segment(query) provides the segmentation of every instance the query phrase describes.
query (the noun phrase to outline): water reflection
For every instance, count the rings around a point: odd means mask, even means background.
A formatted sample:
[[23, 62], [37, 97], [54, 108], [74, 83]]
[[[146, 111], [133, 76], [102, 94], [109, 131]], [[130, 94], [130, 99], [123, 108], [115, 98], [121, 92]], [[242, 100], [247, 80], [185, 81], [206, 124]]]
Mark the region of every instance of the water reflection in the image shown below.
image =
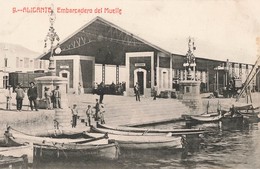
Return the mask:
[[[174, 168], [195, 169], [193, 168], [202, 169], [217, 169], [224, 168], [247, 169], [253, 169], [260, 168], [260, 160], [258, 160], [260, 156], [260, 150], [259, 146], [260, 138], [259, 123], [247, 123], [238, 128], [223, 128], [222, 124], [203, 124], [192, 127], [197, 128], [205, 128], [208, 132], [202, 136], [203, 141], [200, 150], [187, 154], [184, 159], [182, 152], [166, 151], [128, 151], [122, 152], [122, 153], [118, 161], [114, 161], [92, 160], [90, 161], [83, 158], [78, 160], [77, 162], [65, 161], [56, 162], [58, 161], [39, 162], [35, 163], [33, 168], [39, 168], [48, 169], [53, 168], [62, 169], [93, 168], [120, 169], [118, 168], [130, 169], [134, 168], [139, 169], [147, 168], [151, 169], [155, 168], [168, 169]], [[167, 124], [154, 126], [157, 128], [185, 128], [185, 123], [180, 123], [178, 124]]]

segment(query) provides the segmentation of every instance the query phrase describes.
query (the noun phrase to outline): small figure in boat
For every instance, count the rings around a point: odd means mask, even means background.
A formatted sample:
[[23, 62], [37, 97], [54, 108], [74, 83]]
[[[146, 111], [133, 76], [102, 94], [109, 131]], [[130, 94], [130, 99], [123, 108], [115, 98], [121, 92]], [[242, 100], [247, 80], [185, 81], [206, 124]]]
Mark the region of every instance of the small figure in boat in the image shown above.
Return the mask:
[[236, 112], [234, 105], [233, 104], [231, 108], [230, 109], [230, 113], [232, 114], [230, 114], [232, 118]]
[[75, 128], [77, 124], [77, 120], [78, 114], [77, 106], [78, 105], [74, 104], [72, 110], [71, 108], [72, 114], [72, 128]]
[[230, 109], [230, 116], [232, 117], [241, 116], [241, 113], [236, 109], [234, 105], [232, 105], [232, 107]]

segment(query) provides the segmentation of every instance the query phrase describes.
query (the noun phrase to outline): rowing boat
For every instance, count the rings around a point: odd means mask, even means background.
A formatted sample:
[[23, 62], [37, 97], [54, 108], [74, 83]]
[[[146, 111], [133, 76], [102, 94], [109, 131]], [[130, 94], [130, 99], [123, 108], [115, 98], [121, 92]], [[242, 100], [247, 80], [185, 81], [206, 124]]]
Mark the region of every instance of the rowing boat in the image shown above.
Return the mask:
[[95, 141], [99, 141], [99, 143], [103, 141], [107, 142], [107, 140], [104, 135], [99, 137], [99, 138], [94, 139], [86, 138], [79, 138], [75, 139], [63, 138], [62, 139], [58, 138], [44, 137], [33, 136], [17, 130], [13, 129], [9, 129], [8, 132], [5, 133], [5, 137], [6, 145], [16, 146], [18, 145], [22, 145], [26, 144], [33, 143], [33, 145], [51, 145], [58, 144], [73, 143], [80, 144]]
[[[147, 132], [142, 132], [144, 133], [138, 132], [130, 132], [114, 130], [103, 128], [96, 128], [92, 126], [91, 127], [90, 131], [96, 133], [100, 133], [107, 134], [105, 133], [117, 135], [135, 136], [178, 136], [181, 134], [177, 133], [178, 134], [174, 133], [150, 133], [149, 131]], [[192, 132], [192, 134], [189, 132], [183, 132], [182, 135], [190, 135], [192, 136], [201, 134], [204, 132]]]
[[117, 143], [109, 141], [106, 134], [100, 135], [99, 137], [93, 138], [66, 139], [62, 139], [43, 137], [32, 136], [21, 132], [12, 130], [12, 133], [9, 129], [5, 136], [8, 143], [15, 143], [18, 145], [29, 143], [33, 144], [35, 158], [55, 158], [59, 159], [68, 158], [73, 158], [83, 157], [89, 159], [95, 158], [116, 159], [118, 158], [119, 151]]
[[172, 135], [180, 135], [197, 134], [201, 134], [205, 132], [205, 130], [201, 129], [148, 129], [144, 128], [130, 127], [124, 127], [122, 126], [114, 127], [102, 124], [97, 123], [97, 128], [101, 128], [113, 130], [120, 131], [128, 132], [145, 133], [160, 133], [158, 134], [167, 133], [172, 133]]
[[23, 155], [19, 157], [9, 156], [0, 155], [0, 168], [3, 169], [11, 169], [15, 168], [24, 169], [28, 169], [28, 160], [26, 155]]
[[119, 151], [118, 145], [116, 143], [102, 144], [85, 143], [83, 144], [67, 143], [69, 144], [57, 144], [52, 146], [44, 145], [34, 145], [34, 149], [36, 158], [41, 158], [54, 159], [52, 158], [59, 159], [78, 159], [83, 157], [86, 159], [100, 158], [105, 159], [113, 160], [118, 159]]
[[191, 120], [201, 123], [213, 122], [217, 122], [221, 120], [222, 116], [218, 115], [219, 114], [215, 115], [204, 114], [202, 115], [191, 115], [190, 118]]
[[32, 162], [33, 164], [33, 146], [31, 145], [23, 145], [23, 146], [7, 147], [0, 147], [0, 155], [3, 156], [9, 156], [16, 157], [18, 158], [24, 156], [22, 155], [26, 155], [27, 161], [27, 162], [31, 164]]
[[[182, 144], [181, 137], [172, 137], [156, 135], [130, 135], [125, 135], [111, 134], [112, 133], [108, 134], [109, 139], [115, 140], [119, 145], [120, 148], [127, 149], [180, 149], [182, 148]], [[95, 137], [100, 137], [101, 133], [94, 133], [84, 132], [84, 134], [90, 137], [97, 138]]]

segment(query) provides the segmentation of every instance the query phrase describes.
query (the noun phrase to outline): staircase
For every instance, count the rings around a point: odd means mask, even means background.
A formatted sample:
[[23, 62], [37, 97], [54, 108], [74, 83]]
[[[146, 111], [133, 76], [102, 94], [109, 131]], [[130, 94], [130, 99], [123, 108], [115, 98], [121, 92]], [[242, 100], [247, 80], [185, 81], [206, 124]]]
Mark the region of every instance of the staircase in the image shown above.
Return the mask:
[[[115, 126], [120, 125], [129, 125], [146, 123], [162, 121], [166, 121], [167, 120], [181, 117], [182, 114], [186, 114], [191, 110], [187, 107], [178, 100], [176, 99], [165, 99], [159, 98], [155, 100], [152, 98], [141, 98], [141, 101], [135, 101], [135, 97], [130, 97], [109, 95], [105, 95], [104, 100], [105, 114], [105, 118], [106, 124]], [[86, 117], [85, 112], [88, 105], [95, 106], [95, 99], [100, 97], [96, 95], [92, 95], [86, 94], [84, 95], [75, 95], [72, 97], [70, 97], [70, 103], [71, 105], [75, 103], [75, 100], [79, 110], [79, 115], [82, 118]]]

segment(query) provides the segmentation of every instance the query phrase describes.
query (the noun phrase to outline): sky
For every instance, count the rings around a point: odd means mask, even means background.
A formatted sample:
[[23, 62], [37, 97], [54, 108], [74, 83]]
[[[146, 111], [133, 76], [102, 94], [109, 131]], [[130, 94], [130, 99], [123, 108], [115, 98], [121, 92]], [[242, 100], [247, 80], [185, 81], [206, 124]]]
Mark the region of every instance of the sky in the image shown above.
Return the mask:
[[[12, 12], [16, 9], [21, 9], [28, 7], [49, 7], [53, 4], [56, 14], [56, 20], [54, 24], [54, 28], [60, 37], [61, 41], [97, 16], [101, 17], [138, 36], [172, 53], [181, 54], [185, 55], [188, 48], [188, 38], [190, 37], [194, 39], [196, 47], [195, 56], [205, 58], [220, 60], [227, 60], [244, 63], [254, 63], [257, 57], [257, 50], [256, 39], [260, 34], [260, 10], [258, 10], [260, 3], [256, 0], [156, 0], [65, 0], [0, 0], [0, 42], [18, 44], [37, 52], [43, 53], [44, 43], [44, 39], [48, 31], [50, 23], [48, 13], [40, 13]], [[93, 13], [57, 13], [58, 7], [63, 8], [84, 9], [91, 9]], [[115, 9], [121, 9], [122, 14], [116, 13], [105, 13], [104, 8]], [[95, 8], [102, 9], [102, 13], [95, 13]]]

